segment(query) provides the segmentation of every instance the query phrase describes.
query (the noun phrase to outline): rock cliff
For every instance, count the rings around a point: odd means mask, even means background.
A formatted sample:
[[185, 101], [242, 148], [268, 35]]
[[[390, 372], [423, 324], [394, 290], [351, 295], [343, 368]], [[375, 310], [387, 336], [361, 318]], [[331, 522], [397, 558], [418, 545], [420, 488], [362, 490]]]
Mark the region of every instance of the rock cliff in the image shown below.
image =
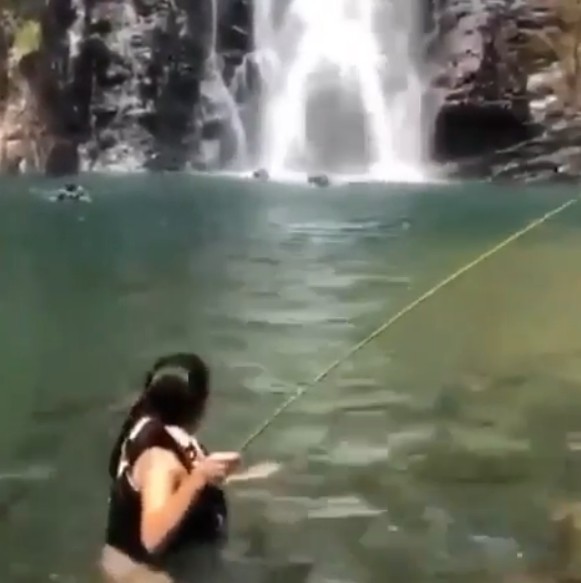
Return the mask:
[[[248, 92], [238, 81], [252, 82], [252, 59], [247, 58], [252, 49], [252, 0], [49, 0], [17, 20], [12, 13], [4, 13], [0, 34], [0, 167], [2, 171], [41, 170], [53, 175], [75, 174], [79, 169], [142, 168], [154, 170], [215, 169], [233, 160], [240, 150], [239, 121]], [[581, 22], [581, 17], [562, 9], [576, 3], [572, 0], [420, 0], [424, 9], [426, 70], [430, 80], [426, 104], [435, 113], [431, 141], [433, 157], [457, 176], [520, 178], [575, 177], [581, 156], [581, 139], [577, 139], [577, 103], [566, 102], [556, 87], [573, 83], [565, 54], [556, 47], [533, 48], [545, 39], [554, 45]], [[581, 34], [576, 44], [572, 54], [577, 55]]]
[[[581, 3], [576, 0], [491, 0], [476, 2], [461, 0], [433, 0], [429, 3], [431, 36], [429, 47], [432, 75], [432, 98], [437, 102], [432, 151], [436, 160], [450, 163], [450, 172], [457, 175], [484, 178], [510, 178], [532, 180], [549, 178], [576, 179], [581, 158], [576, 145], [581, 146], [581, 140], [577, 137], [579, 125], [577, 104], [571, 104], [561, 89], [574, 78], [574, 94], [581, 69], [570, 71], [569, 61], [577, 61], [581, 47]], [[572, 38], [572, 29], [579, 29], [578, 37]]]
[[[38, 16], [40, 24], [40, 43], [10, 68], [9, 41], [4, 38], [10, 31], [6, 25], [0, 40], [0, 72], [14, 79], [4, 101], [4, 141], [29, 142], [29, 136], [22, 135], [26, 121], [8, 111], [17, 102], [34, 117], [40, 135], [34, 138], [40, 152], [36, 160], [27, 160], [20, 152], [25, 144], [3, 157], [3, 168], [39, 167], [51, 174], [69, 174], [77, 171], [83, 159], [88, 168], [109, 168], [117, 166], [170, 170], [183, 168], [189, 163], [203, 167], [218, 165], [232, 155], [232, 139], [228, 136], [226, 119], [232, 108], [225, 100], [224, 82], [229, 71], [249, 49], [249, 11], [245, 0], [230, 0], [219, 14], [215, 13], [212, 0], [49, 0]], [[213, 150], [204, 147], [211, 142], [219, 142]], [[14, 133], [17, 137], [10, 139], [5, 136]]]

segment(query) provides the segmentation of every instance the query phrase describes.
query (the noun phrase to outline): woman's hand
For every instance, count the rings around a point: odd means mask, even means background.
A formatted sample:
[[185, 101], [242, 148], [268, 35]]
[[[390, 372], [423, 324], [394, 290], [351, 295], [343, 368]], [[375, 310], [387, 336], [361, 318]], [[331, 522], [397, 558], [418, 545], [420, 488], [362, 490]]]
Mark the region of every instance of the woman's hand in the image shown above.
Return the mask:
[[217, 452], [207, 456], [199, 461], [195, 465], [195, 470], [201, 474], [207, 483], [215, 485], [223, 483], [229, 475], [236, 471], [240, 464], [240, 455], [230, 452], [227, 455], [223, 452]]

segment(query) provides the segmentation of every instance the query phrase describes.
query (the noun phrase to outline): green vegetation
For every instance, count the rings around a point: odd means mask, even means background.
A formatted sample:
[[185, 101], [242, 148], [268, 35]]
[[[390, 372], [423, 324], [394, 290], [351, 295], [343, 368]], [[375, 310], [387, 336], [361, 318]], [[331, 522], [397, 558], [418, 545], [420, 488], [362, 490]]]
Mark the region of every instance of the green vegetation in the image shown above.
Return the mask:
[[[41, 26], [38, 20], [24, 16], [28, 11], [18, 11], [4, 7], [0, 12], [0, 26], [7, 46], [7, 50], [4, 54], [0, 53], [0, 62], [0, 70], [4, 71], [4, 78], [0, 80], [3, 86], [0, 91], [0, 100], [6, 99], [18, 85], [17, 65], [23, 57], [39, 49], [41, 42]], [[2, 0], [0, 0], [0, 6], [2, 6]]]
[[40, 45], [41, 37], [41, 29], [38, 17], [42, 8], [42, 3], [37, 0], [0, 0], [0, 26], [9, 42], [11, 51], [10, 60], [17, 63], [22, 57], [38, 49]]
[[17, 62], [26, 55], [39, 49], [41, 40], [41, 28], [38, 21], [30, 20], [26, 20], [20, 23], [19, 23], [14, 33], [13, 50], [14, 54], [14, 58]]

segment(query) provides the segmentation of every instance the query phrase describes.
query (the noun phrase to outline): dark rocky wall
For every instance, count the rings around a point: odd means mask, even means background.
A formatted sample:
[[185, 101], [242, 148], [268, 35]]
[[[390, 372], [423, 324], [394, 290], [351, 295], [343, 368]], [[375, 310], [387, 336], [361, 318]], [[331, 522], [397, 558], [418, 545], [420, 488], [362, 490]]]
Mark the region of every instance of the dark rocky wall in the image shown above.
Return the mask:
[[[91, 162], [105, 166], [131, 158], [137, 166], [154, 169], [173, 170], [184, 168], [190, 160], [195, 160], [203, 132], [203, 121], [200, 117], [200, 86], [205, 76], [208, 57], [212, 49], [213, 15], [212, 0], [80, 0], [77, 5], [71, 0], [49, 0], [42, 15], [42, 46], [38, 52], [27, 56], [21, 67], [35, 93], [47, 133], [51, 137], [47, 165], [47, 172], [61, 174], [75, 171], [78, 167], [81, 150]], [[250, 21], [245, 0], [231, 0], [221, 12], [218, 24], [219, 48], [225, 55], [224, 63], [238, 63], [248, 49], [249, 35], [245, 29]], [[72, 42], [72, 33], [76, 35], [78, 45]]]
[[486, 8], [476, 14], [469, 10], [469, 2], [439, 0], [440, 12], [434, 20], [438, 30], [433, 91], [439, 101], [434, 130], [433, 151], [435, 159], [443, 161], [481, 155], [525, 140], [533, 135], [527, 90], [527, 74], [518, 57], [519, 21], [524, 13], [523, 8], [517, 8], [510, 2], [490, 2]]
[[[551, 84], [555, 74], [560, 76], [558, 63], [536, 70], [533, 75], [525, 47], [536, 34], [554, 30], [559, 21], [555, 8], [556, 4], [541, 0], [487, 0], [477, 3], [467, 0], [423, 0], [426, 35], [426, 59], [433, 77], [426, 101], [435, 115], [431, 145], [434, 159], [447, 165], [448, 172], [460, 177], [536, 180], [543, 179], [578, 180], [581, 166], [581, 142], [579, 131], [581, 120], [577, 112], [568, 112], [559, 104]], [[532, 76], [538, 77], [539, 90], [532, 89]], [[549, 110], [548, 102], [558, 107]]]

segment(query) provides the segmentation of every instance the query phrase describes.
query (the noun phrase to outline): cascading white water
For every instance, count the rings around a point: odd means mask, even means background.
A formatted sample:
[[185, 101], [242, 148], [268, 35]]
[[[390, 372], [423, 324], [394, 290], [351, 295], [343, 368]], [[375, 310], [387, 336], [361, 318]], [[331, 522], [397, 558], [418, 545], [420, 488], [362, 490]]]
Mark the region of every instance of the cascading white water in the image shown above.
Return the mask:
[[75, 19], [68, 31], [68, 40], [70, 47], [70, 58], [73, 59], [77, 57], [79, 53], [79, 49], [82, 38], [85, 20], [85, 4], [80, 0], [73, 0], [72, 5], [75, 12]]
[[240, 116], [240, 112], [234, 97], [225, 83], [223, 78], [217, 50], [218, 38], [218, 23], [219, 17], [218, 0], [211, 0], [212, 11], [211, 18], [211, 31], [205, 78], [202, 84], [202, 93], [212, 97], [211, 102], [219, 104], [226, 109], [225, 116], [228, 128], [233, 136], [235, 153], [234, 159], [236, 164], [242, 166], [247, 163], [247, 151], [246, 132]]
[[422, 84], [412, 52], [418, 22], [415, 0], [255, 0], [254, 28], [257, 60], [263, 75], [259, 161], [272, 176], [295, 172], [327, 172], [364, 175], [370, 178], [398, 181], [423, 180]]

